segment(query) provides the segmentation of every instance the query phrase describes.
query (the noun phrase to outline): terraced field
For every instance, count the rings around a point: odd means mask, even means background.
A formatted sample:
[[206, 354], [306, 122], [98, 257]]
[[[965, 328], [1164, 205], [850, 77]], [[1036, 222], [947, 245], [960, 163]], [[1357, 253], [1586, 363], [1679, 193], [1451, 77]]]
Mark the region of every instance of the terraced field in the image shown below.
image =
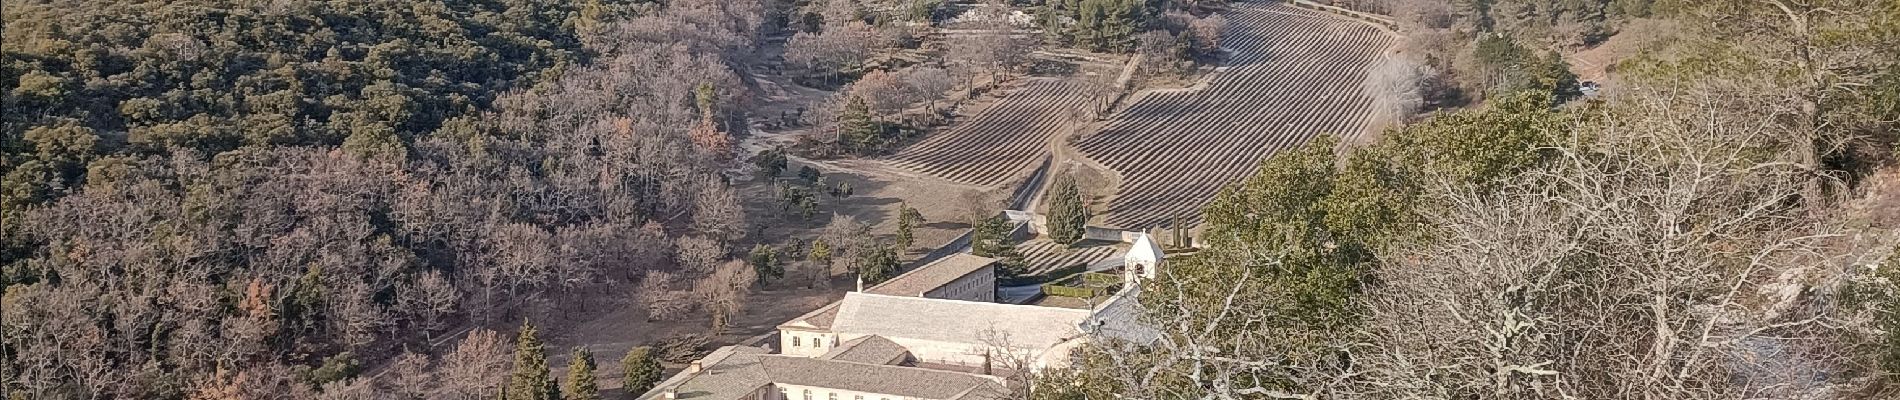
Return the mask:
[[1070, 124], [1068, 116], [1072, 110], [1081, 108], [1084, 99], [1074, 82], [1055, 78], [1033, 78], [1022, 87], [1013, 90], [995, 104], [944, 132], [936, 133], [887, 158], [888, 164], [954, 181], [983, 186], [992, 186], [1004, 183], [1021, 171], [1041, 161], [1046, 151], [1049, 138]]
[[1365, 129], [1370, 101], [1360, 90], [1369, 64], [1396, 40], [1392, 35], [1367, 25], [1275, 3], [1245, 3], [1228, 16], [1231, 26], [1226, 45], [1235, 55], [1223, 71], [1214, 72], [1206, 86], [1198, 90], [1165, 90], [1140, 93], [1102, 131], [1082, 139], [1077, 146], [1083, 154], [1122, 174], [1123, 183], [1109, 205], [1105, 223], [1126, 228], [1144, 228], [1163, 225], [1176, 216], [1191, 224], [1199, 224], [1199, 210], [1225, 185], [1250, 175], [1262, 159], [1282, 150], [1294, 148], [1323, 133], [1337, 134], [1349, 143]]

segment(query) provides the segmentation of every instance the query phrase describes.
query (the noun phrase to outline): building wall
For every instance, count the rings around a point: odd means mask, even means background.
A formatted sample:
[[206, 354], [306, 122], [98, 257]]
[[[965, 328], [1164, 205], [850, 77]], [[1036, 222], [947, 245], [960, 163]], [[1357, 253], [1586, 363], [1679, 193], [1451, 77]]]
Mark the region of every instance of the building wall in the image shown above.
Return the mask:
[[767, 400], [807, 400], [806, 393], [810, 394], [809, 400], [927, 400], [919, 398], [826, 388], [806, 386], [779, 384], [774, 383], [773, 387], [766, 390], [770, 395]]
[[960, 300], [982, 302], [995, 302], [995, 291], [996, 287], [995, 266], [989, 265], [942, 286], [924, 293], [922, 297], [926, 298]]
[[780, 328], [780, 354], [805, 357], [817, 357], [823, 355], [842, 342], [837, 335], [833, 333]]

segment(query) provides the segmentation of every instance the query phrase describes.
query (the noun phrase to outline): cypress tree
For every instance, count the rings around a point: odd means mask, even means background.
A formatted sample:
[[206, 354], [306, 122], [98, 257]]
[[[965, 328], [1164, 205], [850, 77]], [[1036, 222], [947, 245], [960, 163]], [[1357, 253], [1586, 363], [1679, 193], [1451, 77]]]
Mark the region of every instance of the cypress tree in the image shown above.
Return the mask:
[[897, 227], [896, 244], [899, 250], [908, 251], [914, 243], [914, 230], [916, 225], [922, 221], [922, 216], [915, 208], [908, 207], [907, 203], [900, 202], [900, 206]]
[[1059, 243], [1069, 244], [1079, 241], [1084, 235], [1086, 222], [1091, 216], [1074, 178], [1065, 174], [1057, 179], [1052, 189], [1047, 219], [1050, 239]]
[[507, 398], [513, 400], [556, 400], [560, 398], [560, 393], [550, 372], [545, 353], [545, 346], [538, 338], [536, 330], [533, 325], [524, 323], [516, 343], [515, 368], [506, 392]]
[[591, 352], [582, 347], [577, 346], [572, 350], [568, 370], [568, 377], [563, 387], [562, 394], [562, 400], [596, 400], [600, 398], [595, 378], [595, 362]]
[[621, 361], [624, 373], [624, 387], [630, 395], [637, 396], [653, 388], [661, 379], [662, 368], [650, 347], [644, 346], [631, 348]]

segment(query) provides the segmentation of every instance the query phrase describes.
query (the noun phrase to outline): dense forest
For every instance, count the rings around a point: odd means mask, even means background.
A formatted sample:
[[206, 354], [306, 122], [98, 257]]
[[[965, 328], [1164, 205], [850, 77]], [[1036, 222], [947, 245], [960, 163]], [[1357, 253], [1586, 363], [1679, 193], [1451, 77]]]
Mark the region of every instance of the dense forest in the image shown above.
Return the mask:
[[722, 170], [733, 150], [691, 136], [727, 135], [747, 100], [735, 69], [744, 68], [770, 14], [760, 1], [307, 1], [206, 1], [8, 2], [5, 9], [3, 174], [0, 290], [4, 290], [0, 374], [12, 398], [177, 398], [214, 395], [223, 384], [256, 397], [290, 396], [341, 383], [361, 368], [467, 321], [507, 320], [515, 312], [565, 301], [561, 294], [645, 273], [670, 271], [659, 286], [719, 292], [718, 287], [673, 281], [732, 266], [672, 262], [676, 240], [718, 250], [746, 234], [743, 214]]

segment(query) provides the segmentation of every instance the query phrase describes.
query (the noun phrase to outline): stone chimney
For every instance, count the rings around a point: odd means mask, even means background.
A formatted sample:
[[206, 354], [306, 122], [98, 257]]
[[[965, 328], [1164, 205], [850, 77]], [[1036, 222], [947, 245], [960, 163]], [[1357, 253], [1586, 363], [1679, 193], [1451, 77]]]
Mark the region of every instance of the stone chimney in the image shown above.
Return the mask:
[[703, 370], [703, 365], [701, 361], [696, 360], [690, 363], [688, 367], [685, 370], [686, 373], [691, 374], [698, 373]]
[[856, 279], [856, 292], [864, 292], [864, 281], [861, 275], [858, 275]]

